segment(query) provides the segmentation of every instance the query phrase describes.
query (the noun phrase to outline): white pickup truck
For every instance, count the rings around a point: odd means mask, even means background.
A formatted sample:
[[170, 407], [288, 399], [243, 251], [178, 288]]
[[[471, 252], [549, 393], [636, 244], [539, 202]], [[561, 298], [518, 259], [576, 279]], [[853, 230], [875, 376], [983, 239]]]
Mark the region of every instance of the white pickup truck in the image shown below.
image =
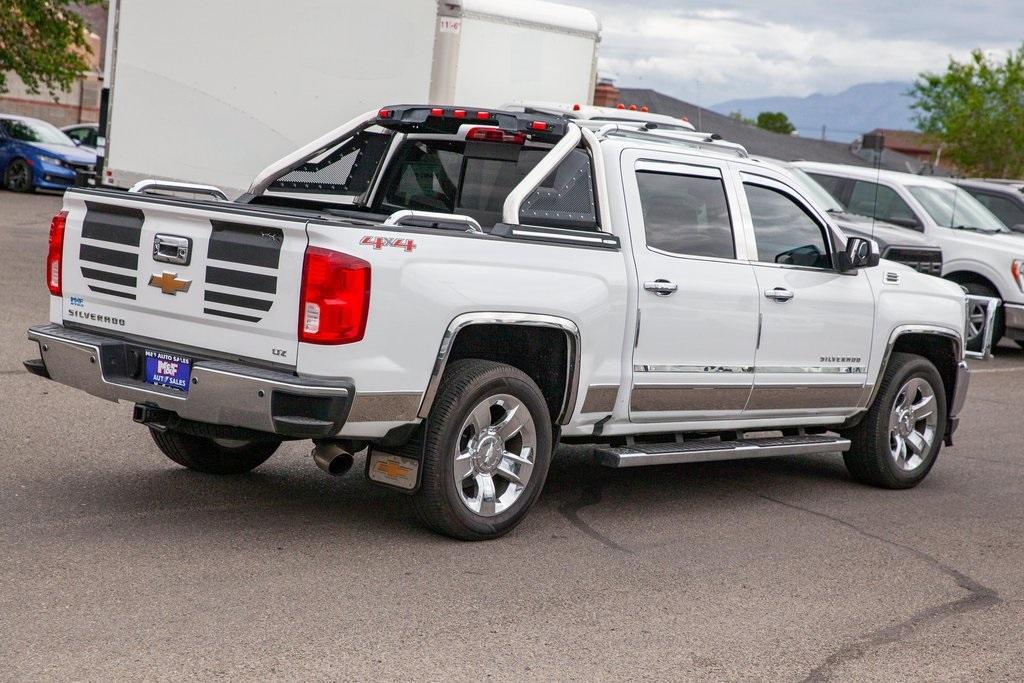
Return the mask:
[[[284, 439], [312, 439], [318, 465], [338, 474], [365, 448], [368, 479], [410, 494], [420, 517], [433, 529], [461, 539], [495, 538], [518, 523], [540, 494], [557, 441], [594, 444], [597, 463], [618, 467], [806, 453], [843, 453], [848, 470], [859, 481], [892, 488], [910, 487], [923, 480], [956, 427], [970, 377], [964, 360], [965, 296], [959, 286], [880, 259], [873, 241], [845, 236], [778, 169], [747, 157], [745, 150], [661, 116], [588, 108], [554, 117], [529, 108], [502, 111], [429, 106], [394, 106], [363, 115], [272, 165], [234, 202], [219, 196], [216, 188], [148, 183], [132, 192], [72, 189], [52, 224], [47, 269], [51, 322], [28, 331], [41, 356], [25, 363], [31, 372], [110, 400], [130, 401], [162, 451], [177, 463], [205, 473], [244, 473], [266, 460]], [[202, 200], [152, 194], [162, 188], [212, 195]]]
[[[984, 337], [990, 334], [989, 345], [995, 345], [1004, 335], [1024, 345], [1024, 237], [1012, 231], [967, 191], [939, 178], [892, 171], [877, 171], [869, 168], [796, 161], [795, 166], [803, 170], [831, 193], [849, 212], [888, 221], [913, 234], [922, 234], [943, 249], [942, 276], [961, 285], [973, 296], [970, 304], [967, 346], [969, 350], [985, 349]], [[997, 308], [990, 308], [985, 299], [997, 301]]]

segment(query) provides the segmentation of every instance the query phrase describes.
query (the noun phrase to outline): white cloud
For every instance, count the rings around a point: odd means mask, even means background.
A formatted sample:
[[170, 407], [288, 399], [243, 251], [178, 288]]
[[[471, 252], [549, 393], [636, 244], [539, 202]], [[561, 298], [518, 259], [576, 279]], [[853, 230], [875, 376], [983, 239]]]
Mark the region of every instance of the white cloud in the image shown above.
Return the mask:
[[[774, 95], [806, 95], [816, 92], [834, 93], [860, 82], [911, 80], [922, 71], [943, 69], [950, 57], [963, 58], [973, 44], [963, 41], [953, 44], [938, 37], [912, 37], [904, 30], [887, 37], [885, 27], [837, 20], [838, 12], [820, 14], [816, 24], [804, 13], [787, 18], [783, 13], [769, 20], [758, 17], [759, 12], [734, 9], [709, 9], [689, 10], [658, 6], [643, 7], [607, 4], [601, 0], [578, 0], [600, 13], [604, 26], [599, 67], [617, 75], [619, 85], [657, 88], [707, 105], [728, 99]], [[1008, 50], [1019, 43], [1019, 37], [982, 45], [986, 49]], [[918, 12], [928, 12], [928, 6], [920, 6]]]

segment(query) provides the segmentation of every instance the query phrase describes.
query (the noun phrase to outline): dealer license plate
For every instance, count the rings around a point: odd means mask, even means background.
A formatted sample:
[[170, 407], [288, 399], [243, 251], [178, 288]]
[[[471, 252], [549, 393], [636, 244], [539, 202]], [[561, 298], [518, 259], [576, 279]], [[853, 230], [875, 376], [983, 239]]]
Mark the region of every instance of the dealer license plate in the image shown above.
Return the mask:
[[158, 386], [175, 389], [187, 393], [189, 386], [192, 363], [191, 359], [168, 353], [145, 350], [145, 367], [144, 378], [145, 382]]

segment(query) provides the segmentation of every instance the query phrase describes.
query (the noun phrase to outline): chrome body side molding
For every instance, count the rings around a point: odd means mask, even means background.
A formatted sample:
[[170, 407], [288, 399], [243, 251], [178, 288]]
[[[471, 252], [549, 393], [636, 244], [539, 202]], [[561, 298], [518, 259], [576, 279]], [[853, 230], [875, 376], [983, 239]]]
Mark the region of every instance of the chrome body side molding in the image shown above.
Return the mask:
[[579, 387], [580, 367], [582, 351], [580, 332], [577, 325], [568, 319], [548, 315], [525, 313], [497, 312], [476, 312], [459, 315], [449, 325], [442, 339], [436, 360], [417, 416], [426, 419], [432, 406], [455, 339], [461, 330], [471, 325], [487, 324], [496, 325], [511, 325], [557, 329], [565, 333], [567, 341], [567, 384], [562, 406], [555, 421], [559, 424], [567, 424], [575, 410]]

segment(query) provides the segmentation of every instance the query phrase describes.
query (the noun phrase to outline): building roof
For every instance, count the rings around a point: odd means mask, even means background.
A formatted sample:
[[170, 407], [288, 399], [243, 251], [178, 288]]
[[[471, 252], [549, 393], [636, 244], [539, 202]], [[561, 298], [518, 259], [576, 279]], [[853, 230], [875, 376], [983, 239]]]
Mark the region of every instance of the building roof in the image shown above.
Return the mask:
[[[676, 117], [685, 117], [701, 131], [721, 134], [725, 140], [743, 145], [750, 154], [786, 161], [811, 161], [867, 167], [871, 168], [875, 165], [869, 158], [858, 154], [856, 145], [771, 132], [704, 108], [677, 99], [654, 90], [646, 89], [620, 88], [622, 102], [627, 104], [646, 105], [651, 111]], [[918, 172], [922, 167], [921, 160], [887, 149], [882, 152], [882, 168], [895, 171]]]

